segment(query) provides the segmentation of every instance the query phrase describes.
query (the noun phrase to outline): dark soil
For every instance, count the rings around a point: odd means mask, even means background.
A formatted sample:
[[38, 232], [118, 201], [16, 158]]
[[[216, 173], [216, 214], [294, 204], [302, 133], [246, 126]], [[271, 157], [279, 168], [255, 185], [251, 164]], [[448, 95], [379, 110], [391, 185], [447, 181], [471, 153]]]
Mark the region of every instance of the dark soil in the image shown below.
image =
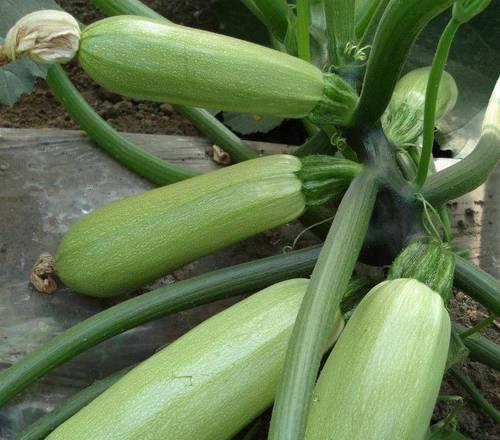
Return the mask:
[[[124, 99], [104, 90], [91, 81], [75, 63], [66, 68], [71, 78], [91, 105], [115, 128], [123, 131], [162, 134], [200, 135], [191, 123], [174, 111], [170, 105]], [[16, 128], [44, 128], [51, 127], [65, 129], [74, 129], [78, 128], [61, 107], [44, 82], [40, 80], [32, 95], [25, 96], [12, 108], [0, 107], [0, 126]], [[146, 4], [178, 23], [215, 31], [219, 28], [216, 17], [210, 8], [210, 0], [144, 0]], [[451, 377], [446, 376], [442, 390], [443, 394], [457, 394], [465, 396], [466, 404], [460, 415], [458, 429], [469, 438], [480, 440], [500, 439], [500, 427], [495, 425], [491, 418], [484, 416], [457, 385]], [[469, 362], [463, 367], [481, 391], [496, 407], [500, 407], [500, 378], [497, 373], [475, 362]], [[467, 326], [476, 324], [487, 316], [485, 309], [461, 293], [457, 293], [455, 299], [451, 301], [450, 308], [454, 319]], [[84, 23], [90, 23], [104, 16], [86, 0], [59, 0], [62, 6]], [[294, 124], [288, 124], [272, 133], [264, 139], [278, 142], [300, 144], [303, 138], [303, 131]], [[500, 335], [498, 327], [493, 326], [484, 333], [497, 342], [500, 342]], [[434, 416], [442, 418], [447, 414], [447, 406], [439, 404]], [[266, 423], [263, 423], [260, 438], [265, 439]], [[269, 414], [263, 416], [264, 421], [268, 420]]]

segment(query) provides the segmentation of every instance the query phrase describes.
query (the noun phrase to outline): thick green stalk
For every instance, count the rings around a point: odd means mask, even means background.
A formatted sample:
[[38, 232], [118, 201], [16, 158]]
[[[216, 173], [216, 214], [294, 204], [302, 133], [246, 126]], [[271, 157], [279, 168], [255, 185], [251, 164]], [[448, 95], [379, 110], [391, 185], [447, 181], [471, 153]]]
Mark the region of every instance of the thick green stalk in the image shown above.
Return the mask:
[[262, 12], [257, 6], [254, 0], [241, 0], [241, 1], [246, 8], [263, 24], [267, 27], [269, 27], [269, 23], [267, 19]]
[[289, 28], [289, 20], [293, 14], [286, 1], [284, 0], [253, 0], [253, 1], [264, 17], [268, 28], [273, 34], [277, 38], [284, 44]]
[[468, 193], [472, 191], [484, 183], [489, 175], [495, 168], [500, 157], [500, 136], [492, 131], [484, 133], [475, 149], [467, 156], [457, 163], [444, 170], [430, 175], [422, 189], [422, 194], [427, 201], [434, 205], [440, 205]]
[[356, 27], [356, 34], [360, 42], [361, 46], [371, 45], [372, 42], [382, 16], [385, 11], [390, 0], [373, 0], [371, 7], [373, 8], [370, 12], [363, 17], [363, 21], [357, 22]]
[[355, 44], [356, 39], [354, 26], [355, 16], [355, 2], [352, 0], [324, 0], [324, 5], [329, 42], [330, 58], [331, 63], [338, 68], [352, 63], [353, 59], [346, 50], [348, 43]]
[[[470, 352], [469, 356], [471, 360], [481, 363], [500, 372], [500, 346], [487, 338], [476, 333], [474, 334], [463, 338], [463, 342]], [[457, 331], [460, 336], [468, 330], [464, 327], [455, 323], [453, 325], [455, 331]]]
[[360, 99], [351, 121], [351, 127], [370, 127], [380, 119], [391, 98], [394, 88], [411, 49], [420, 32], [431, 19], [446, 9], [452, 4], [452, 0], [391, 0], [382, 16], [376, 32], [370, 54]]
[[65, 401], [62, 405], [39, 419], [33, 424], [17, 436], [12, 440], [43, 440], [56, 428], [75, 414], [115, 383], [127, 373], [128, 369], [125, 369], [93, 384], [84, 389]]
[[138, 0], [92, 0], [93, 3], [102, 11], [107, 15], [112, 16], [125, 14], [143, 16], [159, 19], [165, 19], [162, 15], [158, 13]]
[[359, 41], [365, 33], [367, 28], [379, 7], [381, 2], [386, 0], [356, 0], [354, 3], [356, 7], [355, 10], [355, 33]]
[[[246, 160], [258, 157], [258, 153], [246, 145], [232, 132], [206, 110], [178, 105], [174, 105], [174, 109], [192, 121], [195, 126], [208, 137], [211, 141], [219, 146], [230, 155], [235, 162]], [[168, 20], [137, 0], [92, 0], [95, 5], [104, 12], [109, 15], [127, 15], [125, 14], [137, 15], [157, 19]]]
[[296, 150], [293, 154], [298, 157], [304, 157], [308, 155], [315, 154], [326, 154], [333, 155], [336, 149], [331, 143], [330, 137], [322, 130], [321, 130], [311, 137], [301, 146]]
[[425, 182], [427, 177], [432, 156], [432, 152], [434, 141], [434, 131], [436, 119], [436, 112], [439, 90], [445, 67], [454, 37], [460, 26], [460, 23], [451, 18], [439, 41], [438, 46], [433, 61], [426, 90], [424, 116], [423, 139], [423, 145], [415, 182], [417, 191], [421, 189]]
[[486, 399], [480, 392], [469, 378], [462, 371], [455, 367], [450, 370], [453, 375], [457, 381], [467, 392], [478, 406], [484, 413], [492, 418], [495, 422], [500, 423], [500, 412], [489, 402]]
[[350, 278], [363, 243], [375, 202], [378, 186], [376, 176], [368, 169], [354, 180], [340, 205], [315, 268], [292, 333], [286, 358], [284, 370], [274, 406], [269, 437], [270, 440], [303, 440], [313, 387], [320, 365], [320, 361], [332, 326], [335, 313]]
[[311, 61], [310, 44], [310, 36], [309, 32], [310, 20], [310, 9], [309, 0], [297, 0], [296, 3], [297, 14], [296, 27], [296, 33], [298, 53], [299, 58], [309, 62]]
[[500, 282], [495, 278], [466, 259], [457, 255], [456, 259], [455, 280], [455, 286], [467, 294], [480, 303], [493, 313], [500, 316]]
[[165, 185], [192, 177], [200, 173], [167, 162], [152, 154], [136, 146], [115, 130], [103, 120], [85, 100], [72, 83], [60, 65], [54, 65], [48, 70], [47, 82], [55, 96], [59, 99], [66, 110], [75, 121], [90, 137], [103, 150], [120, 163], [153, 183], [160, 185]]
[[230, 267], [199, 276], [152, 291], [112, 307], [74, 326], [31, 353], [6, 370], [0, 372], [0, 405], [4, 404], [45, 374], [80, 353], [113, 336], [144, 323], [171, 314], [224, 298], [258, 290], [280, 281], [295, 277], [306, 276], [311, 273], [319, 253], [319, 248], [316, 247]]

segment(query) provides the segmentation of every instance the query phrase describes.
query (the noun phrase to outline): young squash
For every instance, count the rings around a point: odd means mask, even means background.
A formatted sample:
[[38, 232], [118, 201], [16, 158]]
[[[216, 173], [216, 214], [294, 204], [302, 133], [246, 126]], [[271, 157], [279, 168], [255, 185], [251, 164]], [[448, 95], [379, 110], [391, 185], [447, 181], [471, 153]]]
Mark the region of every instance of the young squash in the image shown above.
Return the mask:
[[398, 279], [380, 283], [363, 299], [353, 314], [326, 363], [316, 385], [307, 427], [306, 440], [351, 440], [355, 439], [372, 440], [392, 439], [403, 440], [423, 440], [427, 431], [444, 372], [450, 337], [450, 320], [441, 297], [425, 285], [413, 279]]
[[[304, 279], [295, 279], [276, 284], [244, 300], [204, 322], [173, 343], [138, 366], [86, 407], [59, 427], [49, 436], [48, 440], [84, 439], [89, 440], [222, 440], [229, 439], [272, 404], [285, 357], [287, 345], [308, 281]], [[338, 310], [331, 340], [332, 344], [343, 327], [343, 318]]]
[[357, 94], [345, 81], [335, 74], [325, 74], [311, 64], [297, 58], [275, 50], [219, 34], [189, 28], [158, 20], [134, 16], [117, 16], [95, 22], [82, 31], [78, 60], [84, 70], [97, 82], [110, 91], [134, 98], [222, 110], [296, 118], [311, 117], [314, 121], [343, 124], [349, 119], [357, 103]]
[[99, 208], [74, 224], [64, 238], [57, 252], [55, 264], [57, 275], [68, 286], [80, 293], [102, 297], [114, 296], [134, 290], [170, 272], [187, 263], [238, 241], [295, 219], [303, 213], [307, 205], [321, 203], [345, 190], [351, 179], [360, 171], [361, 166], [352, 162], [325, 156], [300, 159], [289, 155], [274, 155], [249, 161], [121, 200]]

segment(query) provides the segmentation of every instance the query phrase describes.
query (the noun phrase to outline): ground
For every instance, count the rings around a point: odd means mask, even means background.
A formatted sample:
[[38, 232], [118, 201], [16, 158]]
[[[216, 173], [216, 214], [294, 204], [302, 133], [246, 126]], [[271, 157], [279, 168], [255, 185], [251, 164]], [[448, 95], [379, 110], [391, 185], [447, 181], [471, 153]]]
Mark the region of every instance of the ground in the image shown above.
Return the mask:
[[[90, 104], [111, 124], [119, 130], [134, 132], [164, 134], [200, 135], [191, 123], [175, 112], [170, 105], [129, 100], [105, 91], [85, 76], [75, 63], [67, 67], [70, 76]], [[0, 107], [0, 127], [22, 128], [20, 127], [41, 128], [51, 127], [67, 129], [78, 128], [66, 114], [43, 81], [39, 81], [32, 95], [23, 97], [13, 108]], [[217, 31], [218, 27], [217, 19], [211, 10], [209, 0], [174, 0], [170, 1], [150, 0], [144, 2], [162, 14], [181, 24]], [[500, 429], [489, 417], [483, 416], [468, 399], [460, 417], [459, 428], [468, 438], [485, 440], [500, 439]], [[500, 379], [497, 373], [477, 363], [469, 362], [465, 368], [477, 386], [494, 405], [500, 407]], [[451, 313], [454, 319], [468, 326], [475, 324], [485, 317], [485, 310], [462, 293], [457, 292], [450, 304]], [[103, 16], [87, 1], [78, 0], [60, 0], [60, 4], [84, 23], [89, 23]], [[301, 143], [302, 134], [293, 124], [274, 132], [268, 140], [285, 143]], [[446, 377], [443, 386], [443, 394], [464, 394], [456, 385], [452, 378]], [[490, 337], [500, 343], [498, 327], [493, 326], [487, 333]], [[440, 404], [434, 416], [442, 416], [446, 413]], [[265, 422], [258, 438], [265, 439]], [[268, 414], [262, 418], [268, 420]]]

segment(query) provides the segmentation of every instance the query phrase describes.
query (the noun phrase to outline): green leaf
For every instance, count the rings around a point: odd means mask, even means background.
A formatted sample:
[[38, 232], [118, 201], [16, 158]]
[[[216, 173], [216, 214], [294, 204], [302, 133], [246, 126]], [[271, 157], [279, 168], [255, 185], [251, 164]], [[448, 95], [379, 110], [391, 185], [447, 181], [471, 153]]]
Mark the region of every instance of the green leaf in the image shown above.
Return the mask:
[[259, 132], [260, 133], [266, 133], [279, 126], [283, 121], [283, 119], [269, 116], [263, 116], [263, 117], [247, 114], [234, 113], [230, 112], [225, 112], [223, 115], [224, 123], [234, 131], [240, 134], [245, 135]]
[[[459, 91], [458, 100], [454, 110], [439, 122], [436, 138], [442, 149], [453, 151], [457, 158], [465, 157], [476, 145], [481, 133], [481, 127], [486, 107], [499, 73], [498, 67], [500, 63], [500, 1], [493, 1], [485, 11], [460, 28], [454, 42], [446, 69], [456, 80]], [[433, 55], [440, 35], [450, 17], [449, 10], [430, 24], [424, 31], [419, 39], [406, 68], [411, 69], [431, 64]]]
[[[45, 78], [48, 70], [48, 66], [43, 66], [27, 59], [23, 59], [0, 67], [0, 105], [13, 105], [23, 93], [31, 93], [35, 82], [37, 78]], [[0, 36], [5, 36], [18, 19], [27, 14], [36, 10], [47, 9], [60, 9], [58, 5], [52, 0], [2, 0], [0, 19]], [[0, 38], [0, 43], [3, 43], [4, 39]]]

